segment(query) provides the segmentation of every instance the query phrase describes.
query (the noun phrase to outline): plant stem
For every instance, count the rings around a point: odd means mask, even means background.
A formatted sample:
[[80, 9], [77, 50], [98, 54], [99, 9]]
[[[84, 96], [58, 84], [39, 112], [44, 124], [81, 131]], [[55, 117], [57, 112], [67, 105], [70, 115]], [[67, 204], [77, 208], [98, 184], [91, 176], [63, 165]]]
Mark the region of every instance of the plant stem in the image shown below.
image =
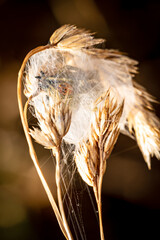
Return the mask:
[[98, 197], [98, 206], [99, 220], [100, 232], [101, 240], [104, 240], [104, 233], [103, 228], [102, 213], [102, 207], [101, 196], [102, 182], [103, 176], [100, 176], [99, 181]]
[[101, 195], [101, 190], [97, 189], [97, 188], [96, 184], [94, 187], [93, 185], [93, 188], [97, 204], [98, 210], [99, 220], [100, 234], [101, 240], [102, 240], [106, 239], [104, 237], [103, 225], [102, 218], [102, 210]]
[[97, 204], [98, 209], [99, 219], [100, 234], [101, 240], [102, 240], [106, 239], [104, 237], [103, 225], [102, 216], [102, 204], [101, 199], [102, 189], [102, 185], [104, 170], [103, 152], [103, 150], [101, 144], [99, 147], [100, 151], [99, 153], [100, 159], [99, 171], [99, 175], [98, 175], [94, 185], [93, 184], [93, 188]]
[[[99, 155], [100, 153], [100, 159], [99, 174], [97, 181], [98, 195], [98, 203], [97, 201], [98, 206], [99, 220], [100, 232], [101, 240], [102, 240], [106, 239], [104, 237], [103, 225], [102, 216], [102, 203], [101, 199], [102, 191], [102, 185], [104, 170], [105, 166], [104, 162], [105, 163], [103, 159], [103, 150], [102, 145], [103, 144], [99, 144], [99, 148], [100, 150]], [[102, 142], [101, 137], [100, 139], [100, 143]]]
[[52, 149], [53, 154], [55, 155], [56, 161], [56, 177], [57, 191], [58, 201], [59, 207], [63, 222], [65, 229], [67, 233], [68, 238], [69, 240], [73, 240], [73, 236], [72, 235], [69, 227], [67, 221], [63, 205], [63, 203], [61, 190], [60, 179], [61, 181], [60, 170], [60, 162], [61, 156], [60, 147], [55, 148], [57, 149]]

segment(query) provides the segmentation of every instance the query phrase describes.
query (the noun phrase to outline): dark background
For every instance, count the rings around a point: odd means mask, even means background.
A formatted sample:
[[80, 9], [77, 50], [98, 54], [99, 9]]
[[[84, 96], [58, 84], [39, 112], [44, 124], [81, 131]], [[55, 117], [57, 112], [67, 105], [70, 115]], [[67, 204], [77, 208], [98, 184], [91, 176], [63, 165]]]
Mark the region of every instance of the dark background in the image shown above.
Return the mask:
[[[139, 75], [135, 78], [138, 82], [146, 87], [148, 91], [159, 99], [160, 37], [160, 2], [153, 0], [137, 1], [115, 0], [111, 1], [103, 0], [61, 0], [35, 1], [31, 0], [15, 1], [0, 0], [0, 240], [25, 240], [64, 239], [60, 231], [56, 220], [29, 156], [28, 149], [19, 117], [16, 95], [17, 74], [25, 55], [32, 49], [37, 46], [46, 44], [53, 31], [62, 25], [68, 23], [83, 27], [97, 33], [97, 37], [107, 38], [106, 47], [120, 50], [139, 61]], [[160, 207], [160, 164], [157, 159], [152, 159], [152, 170], [149, 171], [135, 142], [127, 137], [121, 135], [108, 162], [108, 167], [104, 178], [102, 198], [103, 208], [104, 231], [107, 240], [160, 239], [159, 223]], [[86, 188], [76, 175], [73, 184], [73, 201], [77, 197], [80, 207], [76, 207], [82, 216], [86, 235], [88, 239], [99, 240], [98, 223]], [[39, 155], [40, 163], [51, 186], [55, 195], [54, 167], [51, 154], [36, 145]], [[155, 104], [156, 113], [160, 117], [160, 106]]]

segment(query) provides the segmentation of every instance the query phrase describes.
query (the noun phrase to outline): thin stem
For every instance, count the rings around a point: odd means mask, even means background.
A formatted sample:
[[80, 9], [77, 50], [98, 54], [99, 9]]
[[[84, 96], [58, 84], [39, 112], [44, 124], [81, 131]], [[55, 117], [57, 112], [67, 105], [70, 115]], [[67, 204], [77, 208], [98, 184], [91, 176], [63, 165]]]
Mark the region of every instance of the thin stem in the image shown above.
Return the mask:
[[98, 209], [99, 219], [100, 234], [101, 240], [102, 240], [106, 239], [104, 237], [103, 225], [102, 216], [102, 208], [101, 197], [102, 187], [102, 183], [104, 171], [103, 167], [104, 168], [103, 154], [103, 150], [100, 144], [100, 146], [99, 146], [100, 152], [99, 151], [100, 157], [100, 162], [99, 171], [99, 175], [98, 175], [94, 185], [93, 184], [93, 188], [97, 204]]
[[[93, 188], [97, 204], [98, 210], [99, 220], [100, 234], [101, 240], [102, 240], [106, 239], [104, 237], [103, 225], [102, 218], [102, 211], [101, 196], [101, 188], [100, 190], [98, 186], [98, 189], [96, 185], [94, 186], [93, 187]], [[99, 180], [98, 181], [99, 183]], [[98, 185], [99, 187], [99, 184]]]
[[[38, 52], [46, 49], [50, 47], [49, 45], [45, 45], [47, 46], [42, 46], [34, 49], [28, 53], [23, 62], [18, 75], [17, 92], [18, 103], [20, 114], [21, 119], [27, 141], [29, 148], [30, 155], [41, 181], [43, 186], [45, 190], [51, 205], [55, 214], [60, 227], [66, 239], [68, 240], [67, 234], [63, 223], [62, 218], [59, 211], [52, 194], [49, 187], [41, 170], [39, 164], [34, 148], [32, 142], [31, 138], [28, 131], [28, 124], [26, 120], [27, 119], [26, 115], [28, 103], [28, 101], [27, 101], [23, 112], [22, 95], [22, 82], [23, 72], [26, 64], [29, 58], [34, 54]], [[25, 114], [24, 112], [25, 110]]]
[[103, 228], [102, 213], [102, 207], [101, 196], [102, 182], [103, 176], [100, 176], [99, 180], [99, 184], [97, 185], [99, 185], [98, 190], [98, 204], [97, 202], [98, 206], [99, 220], [100, 232], [101, 240], [104, 240], [104, 233]]
[[60, 179], [61, 181], [60, 172], [60, 158], [61, 156], [60, 147], [55, 148], [57, 149], [52, 149], [53, 154], [55, 155], [56, 161], [56, 176], [57, 192], [58, 200], [60, 212], [62, 217], [64, 226], [67, 233], [68, 238], [69, 240], [73, 240], [73, 236], [72, 235], [69, 227], [67, 221], [63, 205], [63, 203], [61, 190]]
[[[100, 153], [99, 151], [100, 156], [100, 160], [99, 173], [97, 184], [98, 192], [98, 203], [97, 201], [98, 206], [99, 220], [100, 232], [101, 240], [104, 240], [105, 239], [104, 236], [103, 224], [102, 217], [102, 203], [101, 199], [102, 189], [102, 185], [104, 170], [104, 165], [103, 152], [102, 144], [100, 144], [99, 145]], [[100, 143], [102, 142], [101, 137], [100, 139]]]

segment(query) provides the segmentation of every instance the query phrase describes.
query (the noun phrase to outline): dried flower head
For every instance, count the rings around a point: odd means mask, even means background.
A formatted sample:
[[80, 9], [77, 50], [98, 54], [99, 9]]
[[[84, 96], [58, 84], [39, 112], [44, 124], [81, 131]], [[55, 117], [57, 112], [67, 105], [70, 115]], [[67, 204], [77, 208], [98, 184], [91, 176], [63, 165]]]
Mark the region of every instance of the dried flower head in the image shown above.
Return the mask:
[[[153, 99], [142, 87], [134, 83], [132, 79], [137, 70], [136, 66], [137, 62], [125, 56], [118, 51], [112, 50], [95, 48], [95, 45], [102, 43], [104, 39], [94, 39], [93, 34], [83, 29], [79, 29], [74, 26], [68, 25], [64, 25], [53, 33], [50, 39], [50, 44], [30, 57], [26, 64], [24, 74], [25, 89], [24, 93], [28, 98], [32, 97], [32, 105], [44, 119], [44, 112], [45, 98], [50, 98], [48, 93], [56, 91], [60, 94], [61, 98], [65, 98], [67, 92], [70, 100], [70, 110], [72, 113], [72, 120], [68, 131], [64, 138], [68, 143], [77, 145], [87, 134], [91, 123], [92, 107], [98, 96], [102, 95], [105, 89], [114, 88], [124, 100], [123, 115], [121, 122], [120, 131], [128, 135], [127, 124], [130, 131], [134, 129], [137, 142], [149, 166], [150, 156], [155, 155], [159, 159], [159, 152], [160, 148], [158, 139], [160, 131], [158, 121], [153, 111], [149, 112], [152, 107], [151, 103]], [[39, 99], [41, 95], [43, 101]], [[142, 141], [142, 135], [145, 140]], [[40, 136], [42, 140], [45, 137]], [[35, 136], [38, 132], [36, 131]], [[46, 142], [47, 140], [45, 135]]]
[[117, 90], [120, 96], [126, 100], [124, 104], [123, 115], [124, 121], [120, 128], [123, 128], [126, 123], [126, 117], [128, 114], [130, 106], [134, 104], [134, 89], [132, 83], [132, 75], [136, 72], [135, 61], [125, 56], [121, 55], [118, 51], [110, 50], [104, 50], [95, 48], [95, 45], [102, 43], [104, 39], [94, 39], [91, 33], [82, 29], [78, 29], [74, 26], [66, 25], [56, 31], [50, 38], [50, 48], [39, 52], [33, 55], [26, 64], [25, 71], [25, 90], [24, 92], [27, 97], [36, 96], [39, 92], [44, 91], [52, 86], [52, 89], [57, 89], [61, 95], [65, 95], [65, 91], [68, 90], [70, 99], [71, 99], [70, 106], [72, 113], [72, 119], [70, 128], [64, 139], [68, 142], [74, 144], [78, 144], [81, 139], [85, 136], [89, 129], [92, 112], [92, 107], [97, 97], [102, 95], [105, 91], [111, 87]]

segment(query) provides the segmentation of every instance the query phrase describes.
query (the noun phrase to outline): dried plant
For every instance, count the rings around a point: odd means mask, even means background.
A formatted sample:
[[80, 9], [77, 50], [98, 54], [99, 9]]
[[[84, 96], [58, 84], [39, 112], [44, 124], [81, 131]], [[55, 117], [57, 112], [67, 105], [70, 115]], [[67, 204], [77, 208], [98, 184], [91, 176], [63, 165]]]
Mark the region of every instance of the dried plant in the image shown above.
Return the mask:
[[[63, 206], [60, 181], [61, 181], [60, 174], [61, 169], [59, 161], [63, 161], [61, 153], [62, 141], [63, 140], [70, 144], [74, 144], [76, 148], [74, 159], [82, 179], [93, 188], [97, 203], [99, 214], [101, 240], [104, 239], [102, 219], [101, 202], [101, 195], [102, 181], [106, 166], [106, 161], [109, 157], [120, 132], [133, 137], [134, 135], [141, 150], [148, 166], [150, 169], [150, 156], [154, 155], [160, 159], [160, 138], [159, 121], [155, 115], [151, 103], [155, 100], [144, 89], [132, 80], [137, 71], [137, 62], [117, 51], [97, 48], [95, 46], [104, 42], [104, 39], [94, 39], [93, 35], [89, 32], [70, 25], [64, 25], [53, 33], [51, 37], [48, 45], [36, 48], [27, 54], [20, 69], [18, 79], [18, 100], [21, 119], [28, 144], [31, 157], [47, 194], [61, 229], [66, 239], [73, 239], [70, 229], [67, 222]], [[31, 136], [39, 143], [46, 148], [51, 149], [56, 160], [56, 177], [58, 201], [59, 207], [57, 206], [46, 181], [40, 168], [36, 154], [32, 143]], [[28, 105], [32, 106], [33, 115], [37, 118], [39, 128], [28, 129], [27, 111]], [[24, 107], [22, 103], [22, 81], [24, 81], [24, 94], [28, 99]]]
[[150, 157], [152, 157], [155, 155], [159, 160], [160, 158], [160, 127], [159, 120], [156, 116], [154, 112], [154, 110], [151, 104], [151, 102], [156, 102], [154, 98], [145, 91], [145, 89], [136, 83], [134, 83], [135, 87], [136, 101], [135, 106], [132, 108], [127, 117], [128, 121], [129, 130], [131, 134], [135, 132], [136, 139], [139, 147], [144, 157], [144, 159], [147, 164], [149, 169], [151, 169], [151, 162]]
[[98, 98], [94, 106], [93, 117], [92, 117], [90, 130], [88, 138], [83, 140], [80, 144], [75, 155], [75, 159], [77, 166], [79, 172], [83, 180], [89, 185], [93, 187], [93, 188], [97, 203], [99, 215], [100, 229], [101, 239], [104, 239], [103, 226], [102, 221], [101, 198], [102, 180], [105, 172], [106, 166], [106, 161], [109, 157], [118, 137], [120, 128], [119, 127], [120, 118], [122, 114], [123, 108], [123, 102], [119, 106], [115, 96], [111, 98], [110, 93], [111, 95], [111, 90], [108, 90], [105, 95]]
[[[36, 117], [39, 123], [40, 129], [34, 128], [34, 130], [30, 130], [31, 135], [38, 143], [42, 145], [46, 148], [51, 149], [56, 160], [56, 176], [57, 192], [58, 200], [60, 211], [65, 228], [67, 233], [68, 239], [73, 239], [72, 235], [67, 222], [63, 206], [63, 205], [60, 182], [60, 168], [61, 152], [60, 148], [63, 137], [65, 136], [69, 129], [71, 121], [71, 113], [69, 109], [69, 99], [67, 98], [68, 94], [66, 94], [65, 99], [62, 99], [58, 91], [51, 91], [47, 89], [47, 93], [43, 91], [39, 99], [40, 103], [40, 107], [37, 101], [32, 103], [34, 107]], [[50, 99], [46, 98], [46, 93], [49, 98]], [[41, 112], [38, 111], [41, 110]]]
[[[52, 92], [51, 89], [46, 88], [45, 91], [30, 94], [26, 103], [23, 110], [22, 98], [21, 93], [22, 83], [22, 79], [25, 71], [25, 67], [28, 60], [33, 54], [49, 47], [45, 46], [43, 47], [38, 47], [37, 49], [33, 50], [26, 56], [19, 72], [17, 90], [19, 107], [21, 119], [26, 137], [29, 147], [30, 154], [36, 169], [50, 202], [60, 227], [66, 239], [73, 239], [70, 229], [67, 222], [63, 206], [60, 183], [60, 147], [63, 136], [66, 134], [69, 128], [71, 119], [71, 113], [69, 109], [68, 91], [66, 96], [63, 100], [60, 95], [57, 91]], [[39, 163], [30, 137], [30, 133], [36, 141], [42, 145], [47, 148], [52, 149], [54, 155], [56, 159], [56, 179], [58, 200], [59, 206], [59, 210], [56, 204], [52, 194], [39, 165]], [[34, 105], [34, 111], [39, 123], [40, 129], [29, 130], [28, 126], [27, 117], [27, 112], [28, 104]], [[26, 78], [26, 87], [25, 91], [26, 97], [29, 92], [28, 89], [33, 90], [32, 87], [33, 85], [27, 75]]]
[[44, 146], [45, 148], [50, 149], [54, 149], [59, 148], [60, 144], [61, 146], [62, 138], [65, 136], [69, 129], [71, 121], [71, 113], [69, 107], [69, 101], [67, 98], [63, 101], [64, 100], [60, 98], [59, 93], [55, 92], [54, 92], [49, 95], [50, 96], [49, 101], [46, 99], [46, 95], [45, 94], [41, 96], [41, 105], [43, 110], [40, 113], [36, 103], [34, 103], [35, 107], [34, 109], [35, 111], [35, 115], [38, 120], [39, 125], [40, 129], [34, 128], [34, 130], [30, 130], [30, 133], [33, 138], [40, 144]]

